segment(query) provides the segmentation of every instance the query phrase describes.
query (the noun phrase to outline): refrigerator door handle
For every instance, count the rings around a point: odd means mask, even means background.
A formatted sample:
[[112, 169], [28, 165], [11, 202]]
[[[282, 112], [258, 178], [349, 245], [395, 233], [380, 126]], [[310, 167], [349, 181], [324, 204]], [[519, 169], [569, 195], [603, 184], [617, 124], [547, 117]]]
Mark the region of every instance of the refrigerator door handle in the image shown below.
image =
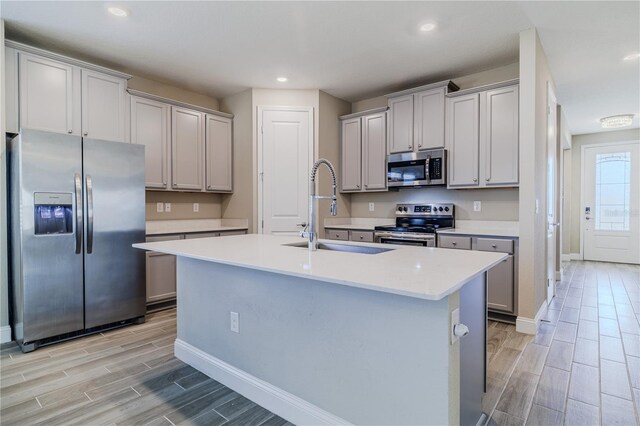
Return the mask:
[[86, 178], [87, 202], [87, 254], [91, 254], [93, 249], [93, 194], [92, 179], [90, 175], [87, 175]]
[[75, 184], [76, 206], [76, 244], [75, 253], [79, 255], [82, 251], [82, 245], [83, 223], [83, 214], [82, 185], [82, 180], [80, 174], [76, 173], [75, 176]]

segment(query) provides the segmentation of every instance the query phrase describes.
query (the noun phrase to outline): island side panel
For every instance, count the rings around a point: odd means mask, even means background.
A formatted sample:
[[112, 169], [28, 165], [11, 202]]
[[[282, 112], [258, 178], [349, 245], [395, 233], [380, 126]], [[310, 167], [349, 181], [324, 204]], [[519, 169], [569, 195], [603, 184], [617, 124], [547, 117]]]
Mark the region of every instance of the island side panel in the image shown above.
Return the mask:
[[[449, 342], [449, 300], [430, 301], [215, 263], [178, 257], [178, 339], [253, 376], [294, 395], [353, 424], [448, 424], [450, 419], [449, 362], [451, 348]], [[230, 331], [230, 311], [239, 313], [239, 333]]]

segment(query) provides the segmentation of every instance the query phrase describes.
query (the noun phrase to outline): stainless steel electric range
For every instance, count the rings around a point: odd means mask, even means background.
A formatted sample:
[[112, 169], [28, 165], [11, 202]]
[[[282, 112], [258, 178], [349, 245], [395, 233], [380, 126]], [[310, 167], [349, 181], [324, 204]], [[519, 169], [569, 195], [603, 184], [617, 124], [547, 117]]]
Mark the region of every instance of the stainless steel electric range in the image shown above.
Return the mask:
[[387, 244], [408, 245], [431, 247], [436, 247], [436, 233], [438, 229], [455, 228], [454, 208], [454, 204], [430, 203], [428, 204], [398, 204], [395, 211], [396, 219], [395, 226], [375, 226], [375, 242]]

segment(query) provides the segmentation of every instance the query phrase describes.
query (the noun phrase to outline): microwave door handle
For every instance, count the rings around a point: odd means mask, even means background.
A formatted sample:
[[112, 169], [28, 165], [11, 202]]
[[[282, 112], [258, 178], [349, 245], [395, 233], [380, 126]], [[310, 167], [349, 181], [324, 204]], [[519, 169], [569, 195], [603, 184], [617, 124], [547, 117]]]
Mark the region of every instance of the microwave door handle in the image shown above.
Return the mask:
[[426, 159], [425, 166], [425, 178], [428, 184], [431, 180], [430, 177], [430, 163], [431, 157], [429, 154]]

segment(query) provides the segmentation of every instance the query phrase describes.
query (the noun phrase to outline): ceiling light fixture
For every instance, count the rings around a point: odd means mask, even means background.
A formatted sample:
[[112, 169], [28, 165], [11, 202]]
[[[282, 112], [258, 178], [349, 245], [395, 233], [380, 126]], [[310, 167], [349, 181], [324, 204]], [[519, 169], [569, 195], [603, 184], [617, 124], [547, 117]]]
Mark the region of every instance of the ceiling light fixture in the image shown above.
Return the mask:
[[278, 76], [277, 81], [283, 83], [288, 81], [288, 78], [284, 77], [279, 77]]
[[128, 16], [128, 11], [125, 9], [117, 7], [109, 7], [107, 11], [113, 15], [120, 17], [124, 17]]
[[624, 57], [623, 59], [627, 61], [631, 60], [638, 59], [640, 58], [640, 53], [632, 53], [634, 54], [630, 54]]
[[624, 115], [619, 115], [607, 117], [600, 119], [601, 124], [602, 128], [617, 128], [624, 127], [628, 126], [632, 124], [634, 115], [632, 114], [628, 114]]
[[428, 32], [432, 31], [436, 29], [436, 24], [434, 23], [427, 23], [420, 26], [420, 31], [424, 32]]

